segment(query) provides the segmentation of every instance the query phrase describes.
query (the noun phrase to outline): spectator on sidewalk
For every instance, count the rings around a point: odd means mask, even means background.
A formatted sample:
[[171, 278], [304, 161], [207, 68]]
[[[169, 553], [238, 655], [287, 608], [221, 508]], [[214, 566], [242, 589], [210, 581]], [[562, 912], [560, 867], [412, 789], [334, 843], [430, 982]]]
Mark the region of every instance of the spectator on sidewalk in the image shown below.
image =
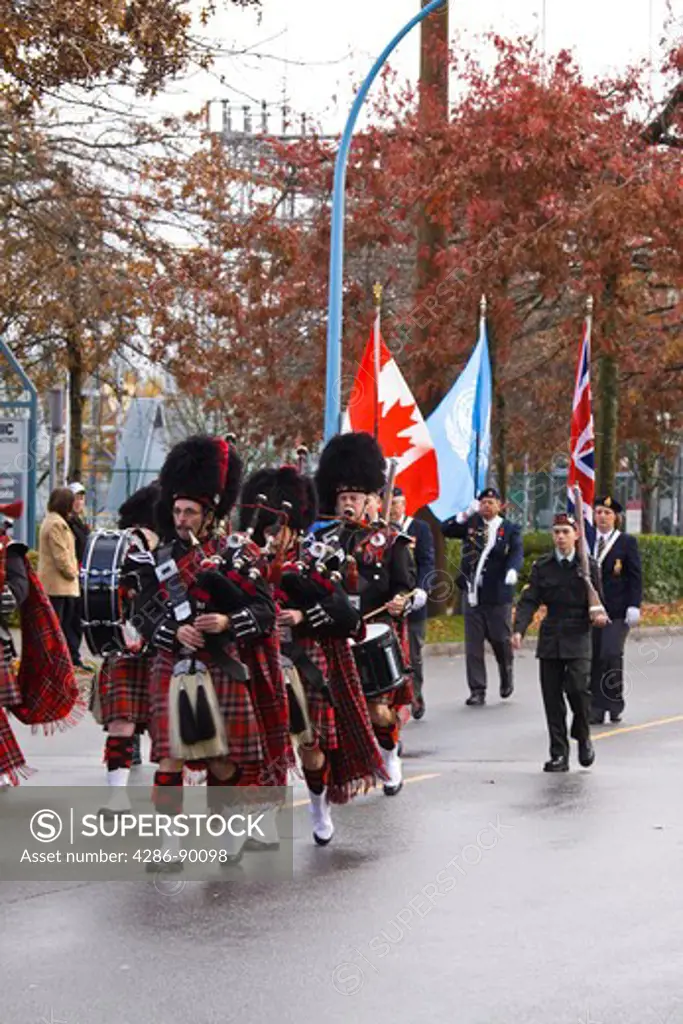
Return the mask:
[[[79, 482], [73, 482], [68, 485], [74, 496], [74, 504], [72, 512], [68, 519], [69, 525], [74, 535], [77, 559], [80, 567], [83, 563], [86, 546], [91, 529], [84, 516], [86, 494], [85, 487]], [[80, 657], [83, 635], [82, 621], [83, 617], [83, 601], [80, 592], [76, 612], [72, 617], [67, 638], [71, 650], [77, 652], [79, 656], [74, 665], [92, 673], [92, 668], [83, 664]]]
[[67, 486], [54, 489], [49, 497], [47, 514], [40, 528], [39, 537], [39, 551], [38, 576], [56, 612], [68, 644], [74, 666], [80, 663], [79, 651], [73, 649], [70, 639], [73, 635], [70, 628], [74, 615], [78, 613], [78, 604], [80, 593], [79, 570], [74, 535], [68, 522], [73, 510], [74, 494]]

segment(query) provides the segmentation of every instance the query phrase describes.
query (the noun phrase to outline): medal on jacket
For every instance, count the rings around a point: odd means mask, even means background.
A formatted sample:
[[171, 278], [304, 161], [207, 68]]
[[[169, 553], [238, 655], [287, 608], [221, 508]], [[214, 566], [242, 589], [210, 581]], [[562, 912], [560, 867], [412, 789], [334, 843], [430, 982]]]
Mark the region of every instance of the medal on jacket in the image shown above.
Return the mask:
[[387, 534], [383, 530], [378, 530], [370, 535], [370, 536], [364, 544], [363, 557], [364, 564], [381, 564], [387, 546], [388, 540]]
[[617, 559], [614, 564], [613, 571], [613, 575], [620, 575], [623, 568], [623, 564], [621, 560]]

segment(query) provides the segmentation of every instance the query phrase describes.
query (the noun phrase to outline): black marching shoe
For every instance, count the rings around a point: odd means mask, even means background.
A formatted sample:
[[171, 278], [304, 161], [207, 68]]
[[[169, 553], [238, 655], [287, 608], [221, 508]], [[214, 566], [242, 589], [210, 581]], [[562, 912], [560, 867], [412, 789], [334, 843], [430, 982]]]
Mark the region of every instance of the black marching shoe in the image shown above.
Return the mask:
[[589, 767], [595, 762], [595, 753], [593, 745], [590, 739], [583, 741], [579, 741], [578, 746], [578, 756], [579, 762], [582, 767]]
[[606, 713], [604, 710], [599, 709], [595, 709], [591, 711], [589, 718], [589, 723], [592, 725], [600, 725], [604, 724]]
[[424, 716], [426, 708], [424, 700], [422, 697], [418, 697], [413, 703], [411, 708], [413, 720], [421, 720]]
[[622, 719], [622, 712], [610, 712], [610, 723], [615, 724], [621, 723]]
[[503, 699], [507, 699], [513, 694], [514, 690], [514, 686], [512, 683], [508, 683], [508, 684], [500, 686], [500, 697]]
[[465, 702], [466, 706], [481, 706], [485, 705], [486, 701], [485, 695], [482, 693], [473, 693]]
[[543, 771], [551, 773], [562, 772], [566, 772], [569, 770], [568, 759], [567, 757], [553, 757], [543, 765]]

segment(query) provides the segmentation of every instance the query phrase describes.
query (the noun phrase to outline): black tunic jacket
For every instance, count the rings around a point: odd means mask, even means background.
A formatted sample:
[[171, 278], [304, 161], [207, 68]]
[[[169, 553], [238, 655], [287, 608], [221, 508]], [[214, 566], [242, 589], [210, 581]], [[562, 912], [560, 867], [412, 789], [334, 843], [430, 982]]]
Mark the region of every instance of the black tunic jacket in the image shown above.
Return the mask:
[[[542, 604], [546, 606], [547, 614], [540, 627], [536, 657], [548, 659], [591, 659], [591, 627], [587, 592], [578, 557], [566, 565], [559, 563], [554, 552], [538, 559], [533, 565], [529, 584], [524, 588], [516, 607], [514, 631], [524, 635], [531, 622], [535, 612]], [[602, 598], [598, 566], [593, 559], [589, 557], [589, 567], [593, 584]]]

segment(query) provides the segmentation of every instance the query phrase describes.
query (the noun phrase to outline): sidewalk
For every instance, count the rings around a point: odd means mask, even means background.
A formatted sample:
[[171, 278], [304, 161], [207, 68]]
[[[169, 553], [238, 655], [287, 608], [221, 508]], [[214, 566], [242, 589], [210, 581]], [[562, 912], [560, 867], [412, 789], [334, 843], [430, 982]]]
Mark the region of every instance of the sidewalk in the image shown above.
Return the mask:
[[[632, 629], [628, 638], [628, 644], [651, 638], [683, 635], [683, 625], [681, 626], [661, 626], [639, 627]], [[425, 644], [424, 653], [433, 656], [453, 656], [465, 654], [465, 642], [444, 642], [442, 643], [431, 643]], [[537, 641], [537, 636], [526, 636], [522, 643], [524, 649], [535, 649]]]

